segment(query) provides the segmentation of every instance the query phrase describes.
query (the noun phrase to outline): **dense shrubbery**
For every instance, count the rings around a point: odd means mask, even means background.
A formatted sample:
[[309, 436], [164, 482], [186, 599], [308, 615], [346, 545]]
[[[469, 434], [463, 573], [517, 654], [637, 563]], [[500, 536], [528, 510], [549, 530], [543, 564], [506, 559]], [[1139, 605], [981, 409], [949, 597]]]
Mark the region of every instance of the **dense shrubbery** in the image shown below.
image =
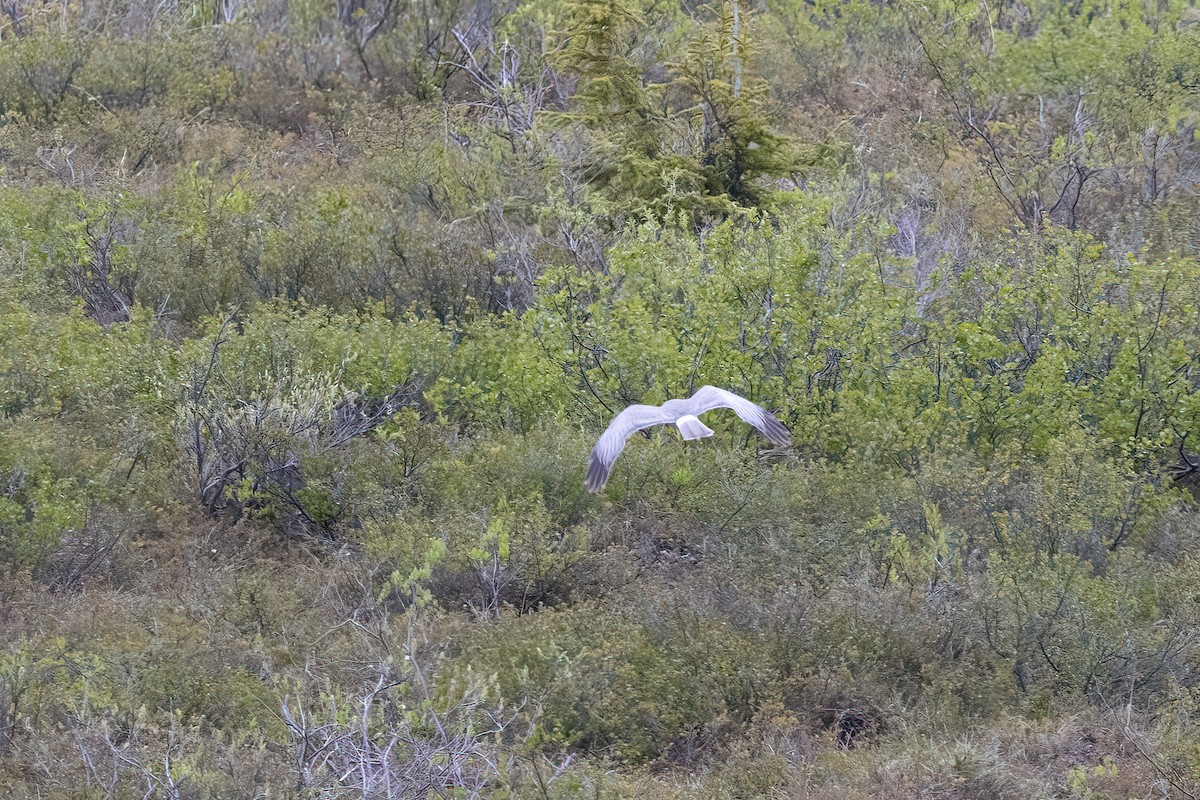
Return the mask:
[[[1198, 790], [1200, 524], [1195, 509], [1200, 431], [1200, 204], [1200, 25], [1185, 3], [878, 3], [859, 0], [663, 5], [637, 3], [236, 2], [7, 4], [0, 20], [0, 795], [15, 797], [1068, 797], [1194, 796]], [[687, 394], [705, 383], [727, 386], [779, 412], [796, 445], [769, 450], [742, 424], [713, 413], [714, 438], [684, 445], [669, 429], [631, 439], [603, 496], [583, 492], [586, 452], [617, 408]]]

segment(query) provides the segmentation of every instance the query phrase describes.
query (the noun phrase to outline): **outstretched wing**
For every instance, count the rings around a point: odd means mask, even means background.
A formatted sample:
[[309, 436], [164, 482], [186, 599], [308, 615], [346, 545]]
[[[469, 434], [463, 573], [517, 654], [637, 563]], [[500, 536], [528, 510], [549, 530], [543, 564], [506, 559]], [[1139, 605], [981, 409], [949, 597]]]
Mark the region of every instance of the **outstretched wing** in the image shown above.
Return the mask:
[[688, 401], [691, 406], [690, 413], [697, 415], [706, 411], [721, 407], [730, 408], [745, 422], [755, 428], [772, 442], [778, 445], [790, 445], [793, 439], [787, 428], [780, 423], [773, 414], [756, 404], [732, 392], [716, 387], [706, 385], [697, 390]]
[[606, 484], [611, 469], [625, 445], [628, 437], [634, 432], [657, 425], [675, 422], [678, 416], [665, 412], [662, 407], [643, 405], [633, 405], [626, 408], [615, 417], [592, 450], [584, 484], [590, 493], [599, 493]]

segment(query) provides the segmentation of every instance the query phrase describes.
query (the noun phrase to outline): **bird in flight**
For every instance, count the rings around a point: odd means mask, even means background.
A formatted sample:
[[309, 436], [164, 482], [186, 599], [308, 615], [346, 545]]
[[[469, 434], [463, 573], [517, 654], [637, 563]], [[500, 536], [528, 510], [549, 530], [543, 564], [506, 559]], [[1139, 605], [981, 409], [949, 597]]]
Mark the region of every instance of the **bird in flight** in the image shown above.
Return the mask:
[[675, 424], [684, 440], [693, 440], [711, 436], [715, 433], [698, 419], [698, 415], [716, 408], [731, 408], [742, 420], [753, 427], [777, 445], [791, 445], [791, 433], [768, 411], [756, 404], [732, 392], [717, 387], [705, 385], [698, 390], [688, 399], [669, 399], [660, 406], [632, 405], [617, 414], [592, 450], [585, 480], [586, 489], [592, 493], [599, 493], [607, 482], [611, 469], [632, 433], [659, 425]]

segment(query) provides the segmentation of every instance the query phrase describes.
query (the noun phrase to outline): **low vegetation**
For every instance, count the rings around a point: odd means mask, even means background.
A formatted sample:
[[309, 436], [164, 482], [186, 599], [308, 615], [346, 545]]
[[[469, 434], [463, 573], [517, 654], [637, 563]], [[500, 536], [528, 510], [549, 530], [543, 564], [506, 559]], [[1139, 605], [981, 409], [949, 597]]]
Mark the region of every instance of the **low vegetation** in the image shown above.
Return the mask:
[[[0, 797], [54, 800], [105, 798], [1195, 798], [1200, 792], [1200, 261], [1200, 15], [1185, 2], [772, 0], [668, 4], [637, 0], [111, 2], [11, 0], [0, 11]], [[794, 447], [775, 449], [730, 415], [708, 414], [714, 438], [685, 444], [670, 429], [631, 439], [601, 496], [583, 491], [586, 455], [615, 410], [684, 395], [705, 384], [723, 385], [773, 410], [794, 434]]]

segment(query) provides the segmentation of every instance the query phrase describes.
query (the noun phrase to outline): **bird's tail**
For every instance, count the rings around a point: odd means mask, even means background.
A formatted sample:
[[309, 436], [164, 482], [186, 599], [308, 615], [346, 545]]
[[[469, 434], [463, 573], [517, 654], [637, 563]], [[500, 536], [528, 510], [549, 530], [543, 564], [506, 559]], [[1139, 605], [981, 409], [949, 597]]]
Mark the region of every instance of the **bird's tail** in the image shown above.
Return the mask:
[[679, 418], [676, 423], [681, 435], [684, 440], [692, 440], [707, 437], [714, 435], [714, 431], [706, 426], [695, 415], [686, 415]]

